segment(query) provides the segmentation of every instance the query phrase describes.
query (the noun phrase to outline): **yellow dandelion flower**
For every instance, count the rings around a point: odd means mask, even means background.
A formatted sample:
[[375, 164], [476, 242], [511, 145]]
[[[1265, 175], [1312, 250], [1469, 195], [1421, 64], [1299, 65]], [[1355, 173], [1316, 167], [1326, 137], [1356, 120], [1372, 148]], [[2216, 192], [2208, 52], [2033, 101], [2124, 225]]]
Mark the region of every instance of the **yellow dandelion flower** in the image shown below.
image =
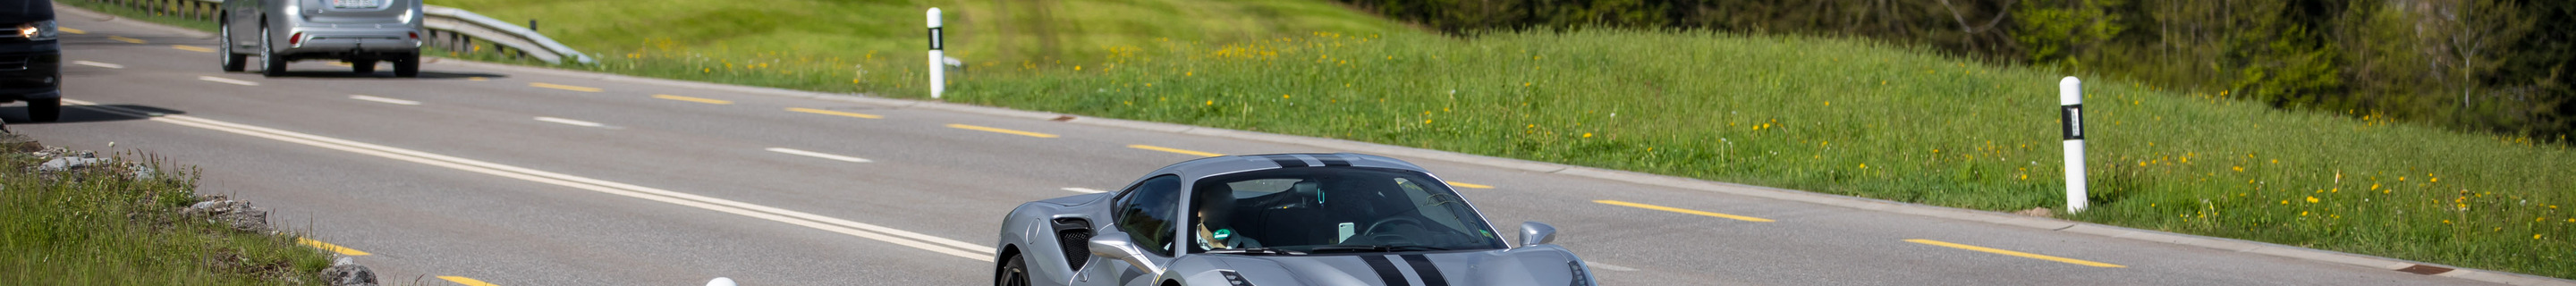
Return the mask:
[[1859, 168], [1864, 169], [1868, 168], [1867, 167], [1865, 163], [1861, 163], [1863, 164], [1859, 164]]
[[1431, 119], [1427, 119], [1422, 123], [1427, 124], [1429, 124], [1433, 122], [1433, 120]]
[[2302, 211], [2300, 214], [2300, 216], [2306, 216], [2310, 213], [2306, 211]]
[[1204, 105], [1207, 105], [1212, 106], [1213, 102], [1213, 100], [1209, 100], [1205, 102]]
[[1078, 65], [1076, 66], [1075, 66], [1074, 70], [1078, 71], [1082, 70], [1082, 67]]
[[2240, 166], [2233, 166], [2232, 169], [2237, 172], [2243, 172], [2244, 170], [2244, 168]]
[[2280, 204], [2287, 205], [2288, 203], [2288, 201], [2286, 200], [2282, 200], [2278, 203]]
[[1282, 97], [1283, 99], [1287, 99], [1291, 98], [1291, 95], [1289, 95], [1283, 94]]
[[2438, 177], [2428, 178], [2428, 182], [2438, 182]]
[[1582, 135], [1583, 138], [1589, 138], [1593, 136], [1592, 133], [1588, 133], [1588, 132]]
[[2307, 197], [2306, 196], [2306, 201], [2310, 203], [2315, 203], [2319, 202], [2319, 199], [2315, 197], [2311, 196]]

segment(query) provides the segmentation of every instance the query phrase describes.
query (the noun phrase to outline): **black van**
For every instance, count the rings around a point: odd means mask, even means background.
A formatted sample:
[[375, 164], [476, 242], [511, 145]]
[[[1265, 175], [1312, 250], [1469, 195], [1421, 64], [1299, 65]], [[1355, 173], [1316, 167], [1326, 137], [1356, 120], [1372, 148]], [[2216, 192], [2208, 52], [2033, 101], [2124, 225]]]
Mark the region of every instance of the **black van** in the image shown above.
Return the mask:
[[62, 53], [58, 42], [59, 32], [51, 0], [0, 0], [0, 27], [10, 28], [0, 32], [0, 103], [15, 101], [28, 101], [28, 115], [33, 121], [48, 122], [57, 120], [60, 114]]

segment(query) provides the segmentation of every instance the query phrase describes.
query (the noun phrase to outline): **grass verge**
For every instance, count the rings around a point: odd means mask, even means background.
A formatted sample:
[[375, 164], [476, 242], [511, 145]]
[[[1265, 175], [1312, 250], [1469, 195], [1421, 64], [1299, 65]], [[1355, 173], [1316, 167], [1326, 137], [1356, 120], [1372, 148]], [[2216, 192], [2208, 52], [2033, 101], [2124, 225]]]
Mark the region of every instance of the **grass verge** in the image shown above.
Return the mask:
[[198, 201], [193, 193], [195, 175], [193, 171], [137, 177], [133, 166], [159, 166], [157, 159], [143, 165], [129, 165], [122, 159], [94, 167], [50, 174], [33, 171], [40, 159], [22, 152], [0, 156], [0, 209], [9, 210], [0, 214], [0, 284], [17, 285], [244, 285], [319, 284], [319, 271], [329, 265], [327, 254], [296, 244], [292, 236], [246, 233], [204, 219], [180, 216], [176, 210]]

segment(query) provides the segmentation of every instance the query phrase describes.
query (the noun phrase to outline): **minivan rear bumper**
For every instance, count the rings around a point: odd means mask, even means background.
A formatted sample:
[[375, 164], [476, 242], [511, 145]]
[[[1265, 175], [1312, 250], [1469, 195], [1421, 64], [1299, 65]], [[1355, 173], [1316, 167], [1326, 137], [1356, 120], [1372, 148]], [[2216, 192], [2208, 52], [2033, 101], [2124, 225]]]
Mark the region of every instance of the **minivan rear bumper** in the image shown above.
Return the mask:
[[417, 54], [422, 42], [416, 38], [417, 31], [394, 30], [371, 28], [346, 29], [340, 28], [309, 28], [296, 30], [289, 33], [287, 37], [303, 37], [278, 52], [292, 58], [312, 57], [317, 58], [366, 58]]

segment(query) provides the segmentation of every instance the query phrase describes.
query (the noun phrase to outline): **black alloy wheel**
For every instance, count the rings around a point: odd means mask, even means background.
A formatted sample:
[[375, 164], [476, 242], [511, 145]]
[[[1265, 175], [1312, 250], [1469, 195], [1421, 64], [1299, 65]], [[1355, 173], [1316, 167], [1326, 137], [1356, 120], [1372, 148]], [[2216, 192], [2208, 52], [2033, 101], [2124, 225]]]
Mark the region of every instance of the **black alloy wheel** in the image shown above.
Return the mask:
[[996, 273], [996, 278], [995, 285], [1000, 286], [1026, 286], [1031, 285], [1026, 264], [1020, 256], [1016, 255], [1004, 259], [1008, 262]]

